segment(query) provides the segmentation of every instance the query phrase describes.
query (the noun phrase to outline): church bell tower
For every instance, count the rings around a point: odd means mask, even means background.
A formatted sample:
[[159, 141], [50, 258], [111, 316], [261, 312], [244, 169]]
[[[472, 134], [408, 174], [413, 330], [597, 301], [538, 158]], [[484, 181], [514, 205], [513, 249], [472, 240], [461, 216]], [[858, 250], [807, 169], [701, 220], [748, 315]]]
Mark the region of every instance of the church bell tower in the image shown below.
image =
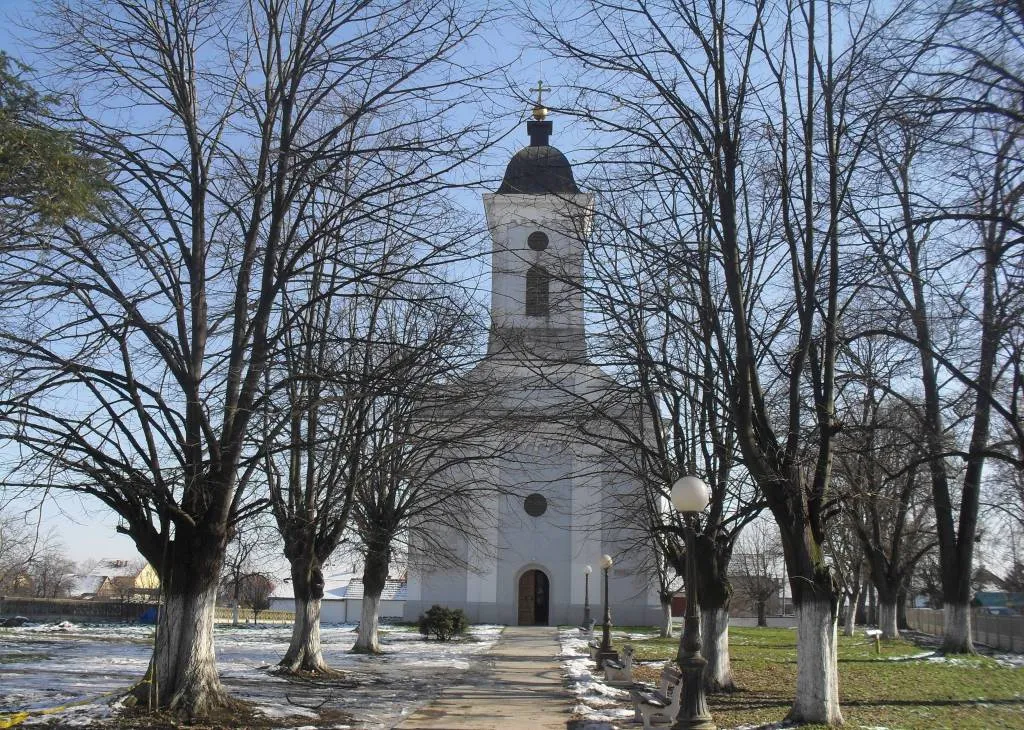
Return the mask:
[[[466, 494], [466, 484], [477, 501], [469, 514], [459, 499], [443, 508], [453, 510], [431, 526], [430, 538], [412, 538], [409, 550], [409, 577], [404, 616], [411, 621], [435, 604], [464, 609], [471, 621], [527, 625], [556, 625], [579, 622], [590, 593], [585, 566], [597, 563], [604, 554], [615, 555], [615, 570], [608, 578], [608, 598], [616, 619], [623, 624], [654, 624], [661, 616], [657, 593], [637, 561], [625, 553], [636, 548], [629, 525], [618, 528], [624, 509], [642, 494], [636, 475], [623, 467], [635, 458], [625, 451], [638, 429], [638, 400], [586, 356], [582, 287], [585, 245], [593, 221], [593, 196], [580, 191], [567, 158], [550, 143], [553, 127], [539, 96], [527, 126], [530, 143], [511, 158], [498, 191], [482, 196], [492, 242], [491, 319], [487, 354], [472, 370], [438, 388], [438, 425], [451, 445], [439, 450], [429, 478], [440, 489]], [[471, 513], [474, 529], [465, 532], [453, 526], [464, 524]], [[438, 546], [444, 546], [452, 560], [437, 561]]]
[[553, 127], [539, 96], [527, 126], [530, 142], [510, 159], [498, 192], [482, 196], [493, 245], [491, 319], [488, 347], [488, 358], [580, 363], [586, 359], [582, 298], [583, 246], [592, 224], [594, 196], [580, 192], [565, 154], [550, 144]]

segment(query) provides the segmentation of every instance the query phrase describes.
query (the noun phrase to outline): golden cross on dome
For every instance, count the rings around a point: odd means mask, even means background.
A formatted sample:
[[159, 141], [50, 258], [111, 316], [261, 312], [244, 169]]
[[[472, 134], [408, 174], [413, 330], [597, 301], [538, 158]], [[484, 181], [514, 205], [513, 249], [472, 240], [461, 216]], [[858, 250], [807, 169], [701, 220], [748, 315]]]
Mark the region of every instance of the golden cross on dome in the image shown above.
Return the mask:
[[537, 99], [533, 111], [533, 115], [536, 120], [541, 121], [547, 116], [548, 110], [543, 105], [542, 96], [545, 91], [551, 92], [550, 88], [544, 86], [542, 80], [538, 80], [536, 89], [535, 87], [530, 89], [537, 92]]

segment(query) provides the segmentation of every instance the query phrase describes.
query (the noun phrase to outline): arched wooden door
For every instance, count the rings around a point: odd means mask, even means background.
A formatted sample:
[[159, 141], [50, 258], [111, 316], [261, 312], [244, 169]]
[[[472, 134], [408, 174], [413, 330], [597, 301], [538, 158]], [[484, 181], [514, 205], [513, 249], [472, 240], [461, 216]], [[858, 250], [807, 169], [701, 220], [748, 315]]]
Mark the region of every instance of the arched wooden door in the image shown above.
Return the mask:
[[519, 579], [518, 592], [518, 625], [548, 625], [549, 617], [549, 580], [545, 573], [539, 570], [533, 569], [525, 572]]

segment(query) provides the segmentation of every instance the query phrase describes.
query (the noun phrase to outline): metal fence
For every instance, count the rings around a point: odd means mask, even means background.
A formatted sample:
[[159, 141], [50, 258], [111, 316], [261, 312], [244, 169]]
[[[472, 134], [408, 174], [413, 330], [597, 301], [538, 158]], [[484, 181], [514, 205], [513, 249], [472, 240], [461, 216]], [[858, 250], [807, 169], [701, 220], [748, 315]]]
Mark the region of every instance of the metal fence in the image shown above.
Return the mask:
[[[1024, 652], [1024, 616], [1000, 616], [990, 615], [978, 609], [972, 609], [973, 641], [1002, 650], [1016, 652]], [[939, 635], [943, 634], [943, 611], [932, 609], [911, 609], [906, 610], [908, 624], [912, 629], [925, 633]]]
[[72, 599], [56, 599], [12, 598], [0, 597], [0, 617], [21, 616], [41, 620], [45, 619], [49, 620], [68, 619], [108, 621], [136, 621], [149, 607], [155, 607], [156, 603], [142, 603]]

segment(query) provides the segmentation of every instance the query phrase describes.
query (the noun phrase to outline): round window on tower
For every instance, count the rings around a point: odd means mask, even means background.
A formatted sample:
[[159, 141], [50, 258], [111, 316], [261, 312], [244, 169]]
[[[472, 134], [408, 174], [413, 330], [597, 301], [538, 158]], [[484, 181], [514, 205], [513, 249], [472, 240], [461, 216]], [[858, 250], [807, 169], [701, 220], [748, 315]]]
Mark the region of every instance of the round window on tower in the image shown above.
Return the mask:
[[526, 497], [524, 504], [524, 508], [528, 515], [534, 517], [538, 517], [544, 514], [547, 509], [547, 501], [545, 497], [538, 493], [533, 493]]
[[540, 231], [535, 231], [529, 235], [527, 242], [530, 249], [537, 251], [545, 250], [548, 246], [549, 242], [548, 236], [544, 233]]

